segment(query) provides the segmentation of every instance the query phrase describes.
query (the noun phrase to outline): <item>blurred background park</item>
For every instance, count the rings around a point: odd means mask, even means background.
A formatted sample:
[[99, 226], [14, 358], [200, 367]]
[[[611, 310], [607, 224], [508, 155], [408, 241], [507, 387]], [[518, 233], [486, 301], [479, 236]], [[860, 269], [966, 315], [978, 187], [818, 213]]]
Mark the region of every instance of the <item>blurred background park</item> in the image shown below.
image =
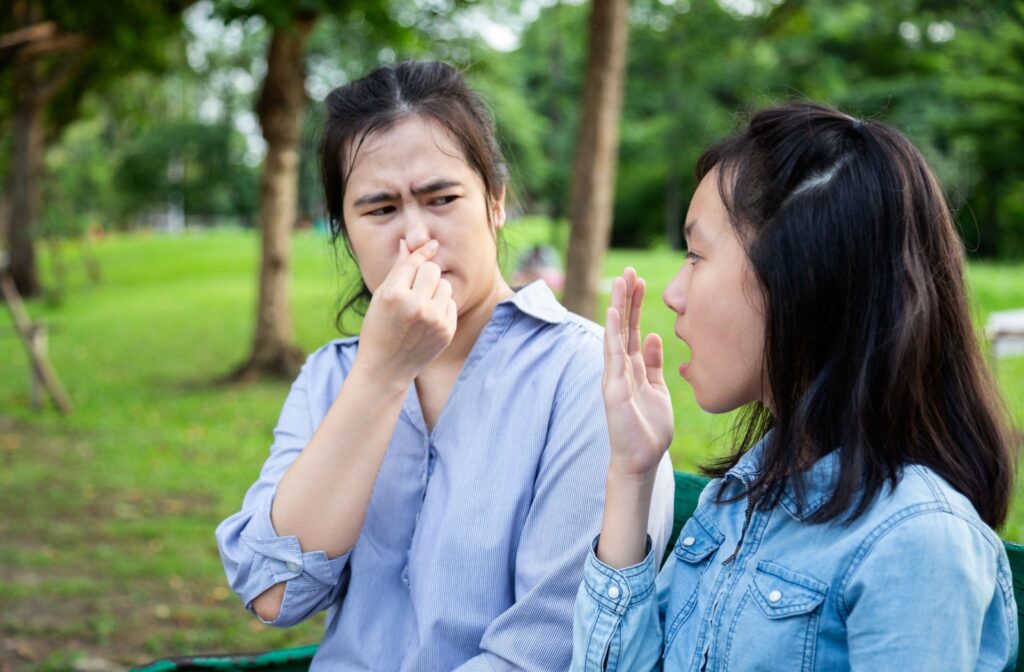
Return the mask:
[[[991, 313], [1024, 307], [1024, 2], [967, 0], [585, 0], [188, 0], [3, 0], [0, 11], [0, 242], [12, 286], [23, 299], [34, 352], [49, 362], [73, 408], [61, 413], [33, 381], [30, 358], [7, 310], [0, 319], [0, 670], [118, 669], [164, 655], [265, 649], [319, 640], [321, 619], [284, 632], [267, 628], [245, 613], [225, 584], [212, 533], [217, 522], [235, 510], [263, 460], [290, 379], [303, 355], [339, 334], [333, 321], [341, 296], [354, 280], [354, 266], [326, 235], [316, 150], [324, 96], [375, 67], [409, 58], [439, 58], [460, 66], [491, 105], [509, 162], [513, 216], [504, 234], [503, 262], [511, 278], [520, 259], [540, 246], [569, 306], [593, 318], [607, 299], [604, 279], [631, 263], [649, 280], [653, 301], [643, 320], [668, 343], [669, 371], [687, 356], [657, 298], [682, 261], [680, 227], [692, 190], [694, 160], [708, 143], [733, 128], [746, 110], [806, 96], [899, 126], [922, 149], [944, 184], [970, 258], [969, 284], [980, 339]], [[676, 468], [690, 470], [725, 448], [731, 418], [701, 413], [687, 385], [670, 375], [678, 429], [671, 451]], [[1024, 421], [1024, 357], [989, 352], [1019, 442]], [[1024, 538], [1024, 498], [1019, 496], [1003, 537]]]

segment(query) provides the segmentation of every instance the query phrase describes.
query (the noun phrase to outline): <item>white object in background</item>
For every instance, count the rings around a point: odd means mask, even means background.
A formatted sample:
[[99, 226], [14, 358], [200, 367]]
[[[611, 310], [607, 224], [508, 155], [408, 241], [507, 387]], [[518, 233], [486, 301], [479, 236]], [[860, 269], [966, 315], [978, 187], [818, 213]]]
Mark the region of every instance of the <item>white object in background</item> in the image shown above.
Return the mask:
[[986, 334], [992, 345], [992, 354], [996, 359], [1020, 355], [1024, 355], [1024, 309], [1017, 309], [991, 313], [986, 326]]

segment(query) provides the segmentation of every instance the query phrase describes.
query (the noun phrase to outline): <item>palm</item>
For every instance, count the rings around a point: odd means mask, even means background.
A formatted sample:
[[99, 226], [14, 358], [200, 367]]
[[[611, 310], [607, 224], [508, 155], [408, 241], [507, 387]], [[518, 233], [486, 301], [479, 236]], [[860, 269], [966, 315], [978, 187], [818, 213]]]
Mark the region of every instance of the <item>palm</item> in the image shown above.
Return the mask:
[[615, 280], [605, 337], [605, 369], [603, 389], [612, 449], [612, 458], [619, 467], [638, 474], [654, 470], [671, 441], [673, 433], [673, 414], [670, 396], [662, 375], [662, 349], [660, 339], [652, 333], [641, 345], [639, 323], [645, 283], [629, 268], [623, 277]]

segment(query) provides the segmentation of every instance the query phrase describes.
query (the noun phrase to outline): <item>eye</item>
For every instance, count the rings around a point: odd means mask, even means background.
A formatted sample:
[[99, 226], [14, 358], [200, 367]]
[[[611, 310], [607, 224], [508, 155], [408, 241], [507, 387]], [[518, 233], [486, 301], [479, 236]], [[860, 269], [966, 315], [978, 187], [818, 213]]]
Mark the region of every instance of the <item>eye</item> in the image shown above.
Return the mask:
[[691, 262], [695, 265], [701, 259], [700, 255], [690, 250], [686, 251], [686, 261]]
[[456, 195], [443, 195], [430, 200], [430, 204], [433, 205], [441, 206], [449, 204], [455, 201], [459, 197]]
[[368, 212], [364, 215], [377, 217], [380, 216], [385, 216], [395, 211], [395, 207], [391, 205], [386, 205]]

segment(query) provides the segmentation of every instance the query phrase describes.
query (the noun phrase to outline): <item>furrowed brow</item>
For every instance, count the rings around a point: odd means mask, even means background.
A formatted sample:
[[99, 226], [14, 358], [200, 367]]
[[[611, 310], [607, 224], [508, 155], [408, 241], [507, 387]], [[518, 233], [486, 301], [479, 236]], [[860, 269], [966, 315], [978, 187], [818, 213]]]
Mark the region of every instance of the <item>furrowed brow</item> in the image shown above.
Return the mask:
[[458, 186], [462, 186], [460, 182], [452, 180], [442, 180], [444, 179], [431, 182], [423, 186], [411, 188], [411, 192], [414, 196], [418, 196], [431, 193]]
[[365, 195], [359, 198], [353, 203], [353, 207], [359, 207], [367, 205], [393, 201], [398, 199], [398, 195], [394, 193], [384, 192], [377, 192]]

